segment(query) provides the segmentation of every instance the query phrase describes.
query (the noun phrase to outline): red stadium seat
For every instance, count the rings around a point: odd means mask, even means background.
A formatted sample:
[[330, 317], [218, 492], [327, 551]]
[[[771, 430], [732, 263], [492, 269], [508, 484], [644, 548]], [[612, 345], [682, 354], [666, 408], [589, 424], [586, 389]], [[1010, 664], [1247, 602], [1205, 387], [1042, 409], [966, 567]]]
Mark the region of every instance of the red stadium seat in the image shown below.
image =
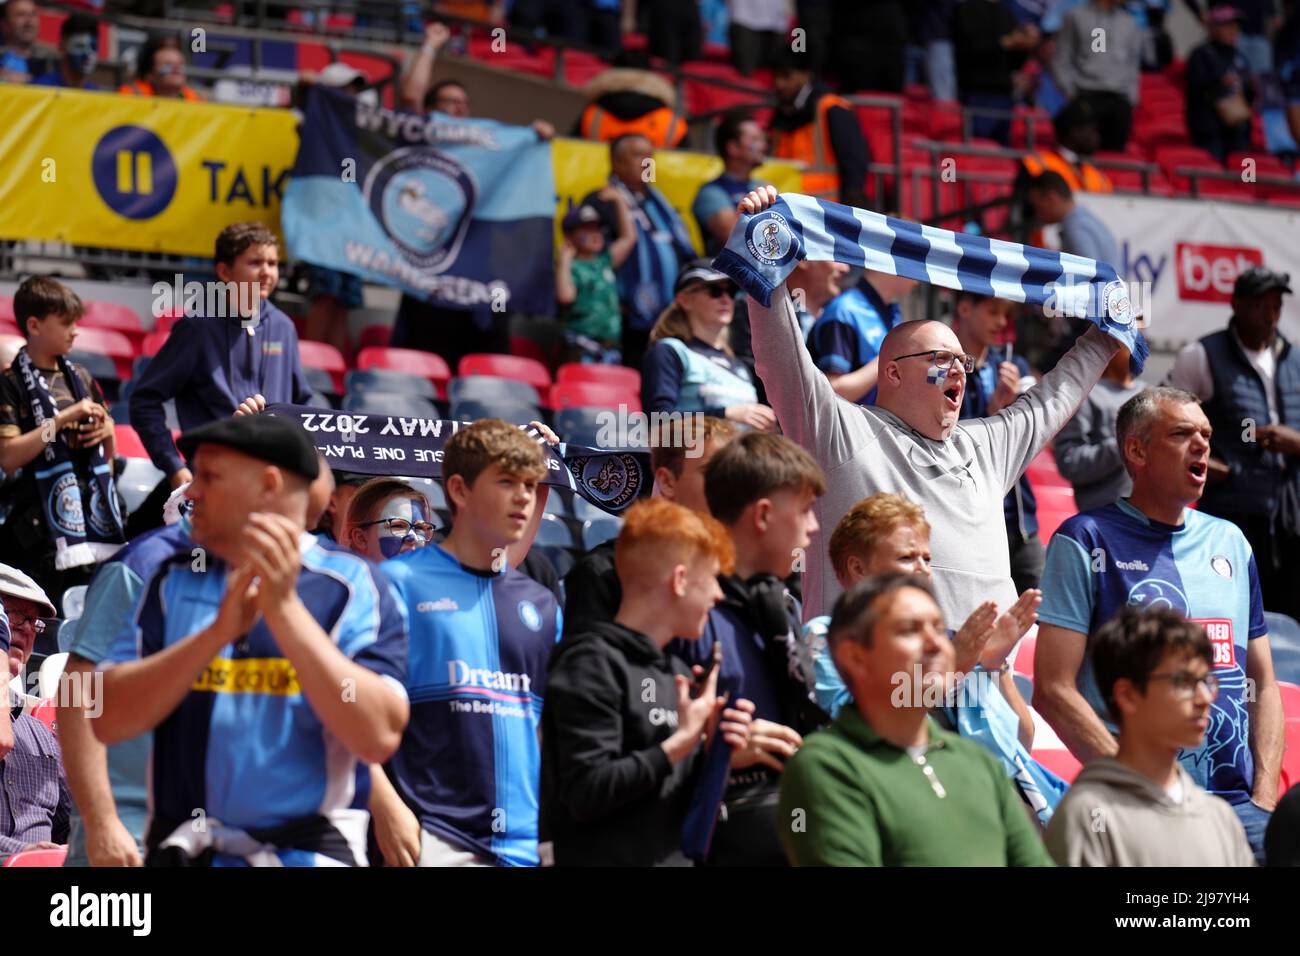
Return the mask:
[[136, 458], [148, 460], [149, 456], [142, 443], [136, 431], [132, 426], [124, 424], [115, 424], [115, 430], [116, 454], [126, 458]]
[[1072, 783], [1083, 767], [1076, 758], [1066, 749], [1031, 750], [1031, 756], [1040, 764], [1060, 777], [1068, 783]]
[[62, 867], [67, 855], [67, 846], [62, 846], [52, 849], [37, 849], [21, 851], [10, 856], [5, 861], [3, 866], [7, 868], [14, 867]]
[[557, 410], [576, 407], [588, 407], [610, 409], [626, 405], [628, 412], [638, 412], [642, 409], [639, 394], [624, 388], [604, 383], [571, 381], [557, 384], [550, 389], [549, 407]]
[[80, 321], [80, 327], [85, 328], [110, 329], [123, 333], [138, 347], [146, 332], [136, 311], [125, 305], [118, 303], [95, 301], [87, 301], [85, 305], [85, 313]]
[[1046, 486], [1035, 486], [1035, 496], [1037, 500], [1037, 515], [1039, 523], [1039, 536], [1042, 541], [1047, 542], [1063, 522], [1078, 512], [1072, 488], [1068, 487]]
[[1279, 777], [1279, 796], [1292, 786], [1300, 785], [1300, 720], [1287, 720], [1285, 724], [1285, 747]]
[[141, 355], [151, 358], [159, 352], [170, 335], [170, 330], [162, 331], [155, 330], [146, 335], [141, 345]]
[[15, 323], [16, 319], [13, 307], [13, 298], [10, 296], [0, 296], [0, 321], [7, 320]]
[[433, 382], [441, 394], [445, 394], [445, 386], [452, 376], [450, 368], [442, 357], [434, 353], [411, 349], [375, 346], [362, 349], [357, 357], [357, 368], [362, 370], [373, 368], [394, 370], [426, 378]]
[[299, 352], [302, 366], [320, 369], [329, 373], [334, 381], [335, 394], [344, 394], [344, 376], [348, 368], [343, 355], [333, 346], [326, 343], [307, 340], [299, 340]]
[[1300, 720], [1300, 686], [1283, 681], [1277, 681], [1281, 695], [1284, 713], [1287, 720]]
[[375, 324], [365, 327], [359, 336], [358, 347], [362, 349], [378, 346], [383, 347], [389, 346], [392, 336], [392, 325]]
[[510, 354], [533, 359], [542, 363], [549, 367], [551, 363], [541, 343], [534, 339], [522, 336], [511, 336], [510, 341]]
[[53, 733], [57, 735], [57, 703], [53, 698], [40, 701], [30, 712], [30, 716], [44, 724]]
[[1059, 472], [1052, 450], [1048, 447], [1032, 460], [1027, 469], [1027, 474], [1034, 488], [1046, 487], [1072, 488], [1071, 484]]
[[90, 328], [79, 328], [74, 347], [75, 350], [101, 354], [113, 359], [117, 369], [119, 379], [124, 382], [131, 377], [133, 363], [137, 353], [137, 349], [126, 335], [110, 329]]
[[490, 353], [474, 353], [463, 356], [459, 363], [457, 373], [460, 377], [483, 375], [513, 379], [524, 382], [534, 387], [540, 395], [545, 396], [552, 383], [551, 374], [544, 364], [538, 360], [521, 356]]
[[7, 320], [0, 317], [0, 335], [13, 335], [21, 337], [25, 339], [22, 335], [21, 331], [17, 325], [13, 320]]
[[582, 382], [602, 383], [612, 385], [621, 389], [639, 394], [641, 389], [641, 374], [634, 369], [619, 365], [605, 364], [591, 364], [569, 363], [559, 367], [557, 374], [557, 383]]
[[1239, 180], [1225, 180], [1205, 178], [1200, 178], [1197, 185], [1198, 198], [1207, 199], [1222, 199], [1246, 202], [1257, 201], [1262, 198], [1262, 189], [1257, 184], [1243, 182]]

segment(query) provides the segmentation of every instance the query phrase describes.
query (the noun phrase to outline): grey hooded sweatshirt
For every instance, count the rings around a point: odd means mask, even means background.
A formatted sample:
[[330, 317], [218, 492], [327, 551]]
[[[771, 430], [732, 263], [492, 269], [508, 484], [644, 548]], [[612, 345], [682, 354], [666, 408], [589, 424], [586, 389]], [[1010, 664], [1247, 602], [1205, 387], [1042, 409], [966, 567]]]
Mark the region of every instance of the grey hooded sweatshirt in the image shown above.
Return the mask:
[[1148, 867], [1248, 867], [1256, 864], [1243, 828], [1228, 802], [1201, 789], [1179, 764], [1177, 771], [1183, 786], [1183, 798], [1178, 804], [1155, 782], [1109, 757], [1087, 764], [1059, 804], [1044, 836], [1048, 851], [1059, 866]]
[[1010, 574], [1003, 500], [1034, 458], [1074, 414], [1120, 344], [1092, 326], [1042, 381], [994, 416], [960, 421], [946, 441], [927, 439], [890, 412], [875, 406], [861, 406], [840, 398], [809, 356], [787, 286], [783, 285], [773, 294], [771, 309], [750, 301], [751, 327], [756, 366], [784, 434], [805, 448], [819, 463], [826, 475], [827, 490], [814, 507], [820, 530], [811, 539], [804, 582], [804, 619], [830, 613], [840, 590], [827, 554], [828, 538], [843, 515], [861, 499], [877, 492], [900, 493], [923, 507], [931, 529], [932, 571], [938, 602], [950, 627], [958, 628], [982, 602], [992, 599], [1004, 610], [1018, 598]]

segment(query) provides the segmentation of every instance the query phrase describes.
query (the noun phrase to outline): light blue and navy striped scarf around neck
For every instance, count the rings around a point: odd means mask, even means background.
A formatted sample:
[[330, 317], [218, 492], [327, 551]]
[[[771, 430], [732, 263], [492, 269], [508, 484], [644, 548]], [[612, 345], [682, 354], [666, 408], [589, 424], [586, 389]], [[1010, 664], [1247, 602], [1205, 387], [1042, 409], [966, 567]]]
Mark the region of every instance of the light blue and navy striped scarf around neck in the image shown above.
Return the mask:
[[945, 230], [798, 194], [783, 194], [771, 207], [755, 215], [742, 214], [714, 265], [764, 305], [771, 305], [771, 296], [801, 260], [830, 260], [945, 287], [1025, 303], [1047, 305], [1063, 315], [1089, 320], [1130, 349], [1133, 374], [1141, 373], [1149, 350], [1138, 327], [1126, 285], [1113, 266], [1095, 260], [1006, 241]]

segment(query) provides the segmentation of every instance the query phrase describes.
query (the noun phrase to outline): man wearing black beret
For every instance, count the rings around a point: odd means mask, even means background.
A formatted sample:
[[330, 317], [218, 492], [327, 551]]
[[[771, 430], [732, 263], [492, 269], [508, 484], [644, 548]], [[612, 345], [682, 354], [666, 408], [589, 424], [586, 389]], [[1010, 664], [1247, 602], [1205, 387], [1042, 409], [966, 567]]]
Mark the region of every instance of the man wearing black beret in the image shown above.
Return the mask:
[[193, 549], [166, 563], [146, 582], [138, 611], [123, 622], [99, 668], [104, 672], [102, 713], [91, 720], [96, 736], [107, 745], [153, 730], [150, 826], [145, 839], [147, 865], [365, 865], [367, 763], [383, 763], [397, 748], [410, 711], [402, 684], [407, 654], [406, 622], [382, 573], [355, 555], [323, 547], [305, 530], [310, 487], [321, 466], [308, 434], [288, 418], [246, 414], [204, 425], [183, 435], [177, 445], [193, 467], [189, 489]]

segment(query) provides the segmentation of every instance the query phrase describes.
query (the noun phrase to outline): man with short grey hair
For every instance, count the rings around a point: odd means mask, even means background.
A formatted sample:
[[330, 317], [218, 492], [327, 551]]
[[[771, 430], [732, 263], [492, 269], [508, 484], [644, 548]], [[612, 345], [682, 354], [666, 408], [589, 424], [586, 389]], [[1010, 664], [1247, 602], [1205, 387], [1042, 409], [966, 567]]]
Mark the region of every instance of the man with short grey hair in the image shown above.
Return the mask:
[[1080, 762], [1116, 755], [1115, 729], [1092, 669], [1088, 638], [1125, 607], [1171, 609], [1204, 627], [1213, 647], [1213, 667], [1220, 690], [1206, 721], [1204, 744], [1180, 752], [1179, 759], [1196, 784], [1232, 803], [1258, 858], [1262, 855], [1263, 833], [1276, 800], [1283, 743], [1283, 712], [1273, 667], [1254, 556], [1244, 535], [1231, 523], [1187, 507], [1200, 499], [1208, 478], [1212, 428], [1193, 393], [1162, 386], [1144, 390], [1123, 404], [1116, 419], [1117, 441], [1132, 482], [1132, 494], [1109, 505], [1073, 516], [1062, 525], [1048, 547], [1036, 654], [1034, 706]]

